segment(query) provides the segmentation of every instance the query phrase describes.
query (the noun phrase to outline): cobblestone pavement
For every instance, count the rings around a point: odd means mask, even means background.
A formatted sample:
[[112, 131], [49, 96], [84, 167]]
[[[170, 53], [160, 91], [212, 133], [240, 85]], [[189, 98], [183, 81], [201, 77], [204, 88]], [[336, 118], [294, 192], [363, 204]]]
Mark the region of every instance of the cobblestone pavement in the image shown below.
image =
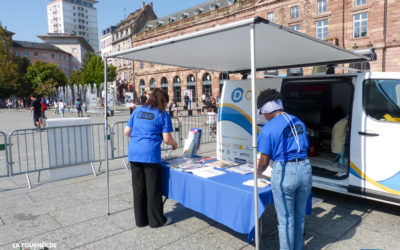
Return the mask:
[[[40, 183], [36, 181], [37, 174], [31, 174], [33, 189], [28, 189], [24, 175], [0, 179], [0, 249], [11, 249], [18, 243], [55, 243], [58, 249], [252, 249], [255, 245], [247, 245], [247, 235], [239, 234], [220, 224], [171, 200], [166, 200], [165, 213], [173, 218], [173, 224], [158, 229], [142, 228], [135, 228], [132, 204], [132, 196], [130, 174], [123, 166], [122, 159], [110, 161], [110, 205], [111, 215], [107, 216], [106, 177], [103, 164], [97, 177], [91, 175], [53, 182], [49, 182], [49, 174], [43, 170]], [[398, 236], [400, 229], [400, 208], [398, 207], [314, 189], [314, 196], [323, 201], [314, 205], [311, 216], [306, 217], [306, 249], [399, 249], [400, 243]], [[277, 221], [273, 206], [269, 206], [262, 218], [262, 228], [261, 249], [278, 249]], [[16, 111], [0, 110], [0, 130], [8, 133], [14, 129], [31, 127], [32, 123], [27, 111]], [[215, 143], [202, 144], [201, 155], [215, 156]], [[116, 115], [109, 120], [126, 120], [128, 115]], [[95, 122], [102, 120], [101, 116], [91, 115]], [[51, 119], [50, 111], [48, 115]]]

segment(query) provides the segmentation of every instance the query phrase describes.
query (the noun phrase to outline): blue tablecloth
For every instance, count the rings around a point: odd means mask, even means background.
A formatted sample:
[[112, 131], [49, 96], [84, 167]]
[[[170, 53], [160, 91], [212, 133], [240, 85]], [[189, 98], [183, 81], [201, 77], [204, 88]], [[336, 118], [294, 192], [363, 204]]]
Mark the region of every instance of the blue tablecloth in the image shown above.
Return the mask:
[[[204, 178], [196, 176], [191, 173], [183, 172], [169, 168], [167, 164], [163, 164], [162, 173], [162, 179], [163, 195], [182, 204], [184, 206], [207, 216], [239, 233], [248, 234], [248, 243], [254, 238], [254, 228], [255, 226], [254, 213], [253, 187], [243, 185], [242, 183], [253, 178], [253, 174], [242, 175], [228, 171], [224, 174], [210, 178]], [[258, 208], [258, 219], [265, 212], [265, 205], [273, 203], [272, 191], [270, 185], [259, 189]], [[311, 199], [309, 199], [308, 210], [309, 215], [311, 212]]]

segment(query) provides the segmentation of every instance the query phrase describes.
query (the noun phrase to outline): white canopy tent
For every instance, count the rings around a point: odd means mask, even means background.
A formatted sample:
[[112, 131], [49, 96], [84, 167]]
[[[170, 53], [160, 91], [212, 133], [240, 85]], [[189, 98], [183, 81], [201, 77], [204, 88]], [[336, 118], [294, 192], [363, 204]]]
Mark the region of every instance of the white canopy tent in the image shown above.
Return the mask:
[[[248, 19], [184, 35], [110, 54], [105, 58], [118, 58], [197, 69], [232, 73], [239, 72], [251, 72], [252, 102], [252, 117], [256, 117], [256, 106], [255, 85], [256, 71], [261, 70], [298, 67], [366, 61], [368, 58], [331, 44], [276, 24], [270, 23], [266, 20], [259, 17]], [[256, 164], [257, 160], [256, 127], [256, 119], [252, 119], [252, 139], [254, 170], [254, 179], [256, 183], [257, 175]], [[259, 235], [258, 217], [255, 216], [255, 244], [258, 250]], [[259, 213], [257, 199], [258, 193], [257, 184], [254, 188], [254, 197], [255, 215]], [[106, 157], [107, 179], [107, 187], [109, 186], [108, 167], [108, 157]], [[107, 115], [105, 121], [106, 136], [108, 136], [107, 123]], [[107, 72], [107, 64], [105, 64], [105, 72]], [[109, 201], [108, 203], [108, 214], [109, 212]]]

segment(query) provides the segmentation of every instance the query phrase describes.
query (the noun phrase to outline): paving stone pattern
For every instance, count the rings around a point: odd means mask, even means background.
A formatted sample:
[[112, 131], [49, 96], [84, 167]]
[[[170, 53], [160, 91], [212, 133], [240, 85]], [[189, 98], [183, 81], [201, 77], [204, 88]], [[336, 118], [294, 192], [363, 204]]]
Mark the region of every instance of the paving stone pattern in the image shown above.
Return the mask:
[[[156, 229], [135, 227], [130, 174], [124, 167], [122, 159], [110, 161], [110, 207], [111, 215], [107, 215], [107, 199], [106, 178], [104, 162], [98, 176], [91, 175], [53, 182], [49, 182], [49, 175], [44, 170], [41, 176], [41, 182], [37, 182], [37, 173], [31, 175], [33, 189], [27, 189], [25, 175], [0, 179], [0, 249], [10, 249], [17, 243], [57, 243], [57, 249], [254, 249], [254, 244], [247, 244], [247, 235], [239, 234], [220, 224], [171, 200], [167, 200], [164, 207], [165, 213], [173, 218], [173, 224]], [[400, 230], [400, 208], [393, 206], [314, 189], [314, 196], [323, 199], [321, 203], [315, 205], [311, 216], [306, 217], [305, 249], [400, 249], [398, 234]], [[279, 249], [276, 214], [273, 206], [269, 205], [262, 218], [261, 249]], [[201, 155], [215, 156], [215, 143], [202, 144]], [[28, 128], [26, 114], [15, 111], [11, 119], [24, 121]], [[5, 111], [0, 109], [0, 120], [4, 119]], [[4, 126], [2, 122], [0, 130], [5, 130]], [[120, 117], [121, 121], [127, 117]]]

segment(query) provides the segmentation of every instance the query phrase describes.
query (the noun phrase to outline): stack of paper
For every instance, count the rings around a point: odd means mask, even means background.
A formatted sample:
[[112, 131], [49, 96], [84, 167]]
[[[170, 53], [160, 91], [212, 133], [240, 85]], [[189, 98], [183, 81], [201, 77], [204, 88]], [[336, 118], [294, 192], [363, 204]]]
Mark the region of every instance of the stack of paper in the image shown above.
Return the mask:
[[179, 171], [191, 172], [192, 170], [200, 168], [204, 168], [206, 166], [202, 164], [190, 163], [182, 163], [184, 164], [180, 164], [177, 168], [174, 168]]
[[189, 172], [192, 172], [194, 175], [199, 176], [204, 178], [208, 178], [220, 175], [225, 174], [225, 172], [218, 170], [213, 169], [213, 167], [206, 167], [202, 168], [193, 169]]
[[[260, 178], [258, 179], [257, 180], [257, 185], [260, 189], [261, 188], [265, 187], [270, 184], [270, 182], [269, 181], [265, 179]], [[243, 185], [250, 186], [254, 186], [254, 180], [253, 179], [243, 182]]]
[[239, 165], [226, 169], [229, 171], [239, 173], [244, 175], [246, 174], [253, 173], [254, 170], [253, 165], [249, 164], [250, 163], [247, 163]]
[[271, 166], [267, 166], [266, 170], [262, 173], [262, 176], [264, 176], [268, 178], [271, 178], [272, 174], [272, 168]]
[[187, 158], [183, 157], [177, 157], [179, 158], [170, 159], [165, 162], [168, 164], [168, 167], [175, 169], [179, 167], [181, 164], [186, 163], [191, 161]]
[[237, 163], [229, 161], [222, 160], [218, 160], [220, 161], [217, 161], [205, 164], [208, 166], [211, 166], [217, 168], [227, 168], [237, 165]]

